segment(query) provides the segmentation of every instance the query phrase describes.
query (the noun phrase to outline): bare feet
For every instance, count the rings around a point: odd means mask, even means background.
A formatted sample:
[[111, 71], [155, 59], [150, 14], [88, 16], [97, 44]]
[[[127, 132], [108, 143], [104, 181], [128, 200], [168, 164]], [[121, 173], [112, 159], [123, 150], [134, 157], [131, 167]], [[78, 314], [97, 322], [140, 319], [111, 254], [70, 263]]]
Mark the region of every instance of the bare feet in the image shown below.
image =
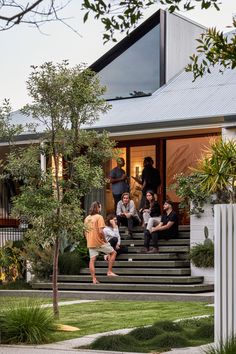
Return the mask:
[[112, 272], [108, 272], [107, 275], [108, 276], [118, 276], [118, 275]]
[[99, 281], [95, 278], [93, 278], [93, 284], [99, 284]]

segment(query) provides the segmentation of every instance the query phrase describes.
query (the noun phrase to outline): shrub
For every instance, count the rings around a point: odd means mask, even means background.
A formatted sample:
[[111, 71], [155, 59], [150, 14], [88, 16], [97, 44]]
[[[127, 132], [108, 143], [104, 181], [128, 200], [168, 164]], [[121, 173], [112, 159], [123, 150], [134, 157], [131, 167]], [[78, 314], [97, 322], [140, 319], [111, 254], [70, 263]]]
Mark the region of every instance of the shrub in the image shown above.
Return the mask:
[[2, 342], [7, 343], [15, 344], [19, 343], [34, 344], [40, 344], [45, 343], [49, 341], [53, 332], [56, 328], [55, 321], [52, 314], [51, 310], [40, 307], [42, 306], [38, 303], [33, 301], [22, 301], [6, 309], [1, 311], [0, 318], [0, 326], [2, 338]]
[[108, 336], [100, 337], [91, 344], [90, 348], [92, 349], [116, 351], [119, 347], [119, 351], [127, 351], [127, 349], [130, 351], [137, 351], [139, 346], [137, 341], [132, 336], [126, 335], [127, 336], [121, 335], [112, 335]]
[[214, 324], [212, 323], [205, 323], [201, 325], [200, 326], [195, 332], [196, 339], [197, 338], [210, 338], [213, 342], [214, 338]]
[[151, 339], [157, 335], [163, 333], [163, 331], [162, 330], [157, 328], [153, 326], [149, 326], [147, 327], [140, 327], [135, 329], [129, 333], [131, 337], [132, 336], [138, 340], [147, 340]]
[[153, 344], [155, 344], [155, 347], [160, 348], [166, 348], [170, 349], [174, 347], [178, 348], [179, 347], [184, 347], [189, 345], [189, 342], [185, 336], [181, 334], [173, 332], [167, 332], [169, 333], [164, 333], [159, 336], [155, 337], [152, 343]]
[[229, 338], [225, 343], [220, 344], [216, 347], [210, 346], [205, 350], [204, 351], [205, 354], [235, 354], [236, 352], [236, 337], [231, 337], [233, 338]]
[[161, 321], [155, 322], [153, 326], [154, 326], [159, 329], [163, 331], [167, 331], [168, 332], [173, 331], [171, 332], [178, 331], [183, 331], [183, 329], [180, 323], [178, 323], [166, 320], [167, 321]]
[[213, 242], [206, 242], [203, 244], [197, 244], [192, 247], [190, 251], [190, 258], [193, 264], [197, 267], [206, 267], [204, 268], [214, 267], [214, 246]]

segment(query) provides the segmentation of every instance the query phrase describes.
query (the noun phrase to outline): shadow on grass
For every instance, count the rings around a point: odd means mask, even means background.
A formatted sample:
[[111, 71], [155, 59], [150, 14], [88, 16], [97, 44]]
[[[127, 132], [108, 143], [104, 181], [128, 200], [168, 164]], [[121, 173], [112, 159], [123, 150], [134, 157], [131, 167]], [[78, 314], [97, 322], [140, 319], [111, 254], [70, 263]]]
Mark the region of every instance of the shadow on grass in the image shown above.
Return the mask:
[[124, 335], [110, 335], [98, 338], [91, 345], [86, 347], [90, 349], [114, 351], [135, 352], [166, 351], [170, 350], [173, 348], [181, 348], [191, 346], [196, 346], [206, 344], [213, 341], [214, 331], [213, 317], [205, 318], [188, 320], [175, 323], [171, 321], [162, 321], [154, 323], [152, 326], [146, 327], [140, 327], [135, 329], [128, 334]]

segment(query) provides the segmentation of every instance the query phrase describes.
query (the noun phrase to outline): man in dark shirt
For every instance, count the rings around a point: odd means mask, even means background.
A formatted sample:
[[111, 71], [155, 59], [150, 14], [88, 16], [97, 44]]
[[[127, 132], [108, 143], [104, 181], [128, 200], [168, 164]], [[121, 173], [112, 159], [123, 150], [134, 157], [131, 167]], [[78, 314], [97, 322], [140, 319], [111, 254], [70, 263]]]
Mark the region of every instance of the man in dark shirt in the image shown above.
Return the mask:
[[119, 157], [117, 160], [117, 166], [111, 170], [110, 175], [110, 180], [112, 187], [112, 191], [114, 202], [114, 210], [116, 214], [116, 211], [118, 202], [121, 200], [121, 197], [124, 192], [129, 192], [129, 186], [127, 176], [125, 170], [121, 168], [125, 165], [125, 162], [123, 158]]
[[156, 226], [152, 228], [152, 231], [149, 237], [148, 236], [149, 240], [145, 240], [148, 241], [145, 246], [146, 246], [147, 250], [149, 247], [150, 238], [152, 238], [153, 245], [153, 249], [147, 252], [150, 253], [158, 253], [158, 239], [161, 238], [169, 239], [169, 238], [178, 236], [178, 218], [177, 214], [173, 210], [173, 202], [169, 200], [166, 200], [163, 206], [163, 208], [165, 212], [162, 216], [161, 218], [161, 222]]
[[146, 196], [147, 191], [152, 189], [157, 196], [158, 188], [161, 184], [160, 173], [158, 169], [153, 167], [154, 162], [152, 158], [148, 156], [144, 158], [144, 169], [143, 169], [141, 178], [142, 182], [142, 197], [139, 208], [143, 208], [145, 202]]

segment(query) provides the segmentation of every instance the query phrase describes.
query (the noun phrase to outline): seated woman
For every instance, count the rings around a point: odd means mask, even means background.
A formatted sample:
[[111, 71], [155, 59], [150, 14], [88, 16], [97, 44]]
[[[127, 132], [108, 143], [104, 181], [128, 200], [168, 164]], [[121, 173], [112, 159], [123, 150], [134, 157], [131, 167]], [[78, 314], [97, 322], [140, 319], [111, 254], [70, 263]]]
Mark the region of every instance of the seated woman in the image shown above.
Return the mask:
[[145, 228], [151, 233], [152, 227], [157, 226], [161, 219], [161, 212], [159, 204], [157, 200], [155, 200], [155, 195], [153, 191], [149, 190], [146, 193], [146, 198], [144, 208], [140, 209], [140, 211], [142, 214]]
[[116, 213], [118, 222], [118, 226], [119, 225], [129, 226], [128, 227], [129, 238], [132, 239], [133, 237], [133, 226], [137, 226], [140, 225], [140, 219], [136, 210], [134, 202], [130, 199], [130, 194], [126, 192], [122, 194], [121, 199], [118, 203], [117, 205], [117, 209]]
[[[108, 214], [105, 220], [106, 227], [103, 230], [106, 241], [110, 243], [110, 244], [117, 253], [117, 255], [121, 254], [122, 253], [127, 253], [127, 247], [121, 245], [121, 238], [119, 232], [119, 230], [117, 224], [117, 219], [115, 215], [113, 214]], [[104, 257], [107, 261], [107, 256], [105, 256]]]

